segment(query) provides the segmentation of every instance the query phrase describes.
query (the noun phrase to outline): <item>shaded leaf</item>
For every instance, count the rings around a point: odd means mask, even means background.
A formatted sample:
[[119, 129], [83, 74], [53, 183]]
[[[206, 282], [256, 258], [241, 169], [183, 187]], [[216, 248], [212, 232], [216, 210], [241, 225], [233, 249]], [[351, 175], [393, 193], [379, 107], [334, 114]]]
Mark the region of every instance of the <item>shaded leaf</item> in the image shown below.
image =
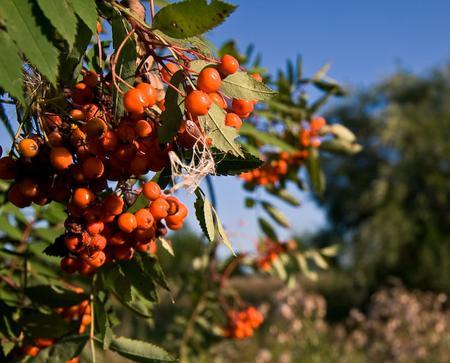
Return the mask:
[[289, 228], [290, 226], [288, 221], [284, 214], [278, 209], [276, 208], [271, 204], [267, 202], [262, 202], [261, 204], [264, 210], [269, 214], [272, 219], [280, 225], [286, 228]]
[[38, 286], [29, 287], [25, 290], [25, 294], [35, 303], [45, 305], [52, 307], [67, 307], [79, 304], [80, 303], [88, 298], [88, 295], [84, 294], [80, 294], [73, 291], [69, 290], [63, 288], [50, 285], [36, 285]]
[[87, 334], [83, 335], [76, 335], [65, 337], [58, 341], [54, 344], [47, 348], [41, 350], [37, 357], [32, 358], [29, 362], [38, 363], [58, 363], [65, 362], [75, 357], [80, 355], [89, 338]]
[[[23, 88], [22, 63], [22, 60], [19, 55], [19, 49], [10, 37], [6, 31], [0, 31], [0, 43], [2, 47], [0, 54], [0, 87], [6, 91], [23, 105], [25, 105], [25, 100]], [[1, 105], [2, 109], [0, 117], [7, 130], [10, 135], [14, 136], [14, 134], [5, 113], [4, 114], [3, 105]]]
[[75, 12], [83, 22], [87, 25], [91, 32], [95, 34], [97, 31], [97, 10], [95, 0], [69, 0], [71, 6]]
[[258, 222], [259, 226], [265, 235], [271, 239], [275, 241], [278, 241], [278, 237], [275, 231], [268, 221], [265, 219], [261, 217], [259, 219], [258, 217]]
[[243, 157], [218, 152], [214, 152], [213, 156], [216, 163], [216, 175], [237, 175], [247, 171], [255, 169], [259, 167], [263, 164], [262, 160], [247, 151], [243, 151]]
[[175, 360], [171, 355], [162, 348], [147, 342], [136, 340], [131, 339], [123, 337], [113, 337], [110, 347], [110, 349], [116, 352], [124, 357], [132, 360], [138, 362], [147, 362], [162, 361], [171, 362]]
[[239, 133], [244, 136], [249, 137], [259, 142], [263, 145], [270, 145], [274, 146], [278, 148], [282, 151], [296, 151], [297, 149], [270, 133], [261, 131], [257, 129], [252, 125], [248, 123], [243, 123]]
[[232, 13], [236, 6], [217, 0], [212, 0], [209, 4], [204, 0], [190, 0], [168, 5], [164, 7], [156, 13], [153, 24], [155, 28], [160, 30], [170, 36], [177, 38], [185, 38], [190, 37], [204, 33], [210, 30], [220, 24]]

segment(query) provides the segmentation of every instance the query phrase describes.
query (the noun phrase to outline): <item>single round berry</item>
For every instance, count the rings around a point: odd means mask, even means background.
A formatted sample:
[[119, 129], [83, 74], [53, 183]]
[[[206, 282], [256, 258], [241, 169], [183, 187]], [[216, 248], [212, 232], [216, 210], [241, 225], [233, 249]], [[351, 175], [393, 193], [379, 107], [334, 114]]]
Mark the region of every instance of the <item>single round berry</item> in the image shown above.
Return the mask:
[[17, 184], [20, 191], [22, 195], [28, 198], [35, 198], [38, 193], [39, 187], [36, 181], [30, 178], [26, 177], [26, 178], [20, 180]]
[[28, 138], [24, 138], [26, 139], [22, 139], [19, 143], [19, 150], [20, 152], [24, 157], [31, 158], [37, 155], [39, 148], [38, 144], [35, 140]]
[[137, 223], [136, 218], [132, 213], [127, 212], [120, 215], [117, 222], [119, 227], [123, 232], [127, 233], [131, 233], [137, 227]]
[[78, 260], [69, 256], [66, 256], [61, 260], [60, 265], [61, 268], [65, 273], [72, 274], [76, 272], [78, 268]]
[[197, 81], [197, 87], [204, 92], [209, 93], [218, 91], [221, 85], [221, 78], [219, 73], [216, 69], [211, 67], [207, 67], [202, 70], [199, 74]]
[[83, 173], [87, 179], [94, 179], [98, 178], [102, 176], [104, 172], [104, 166], [103, 161], [98, 158], [94, 157], [90, 157], [83, 161], [82, 168]]
[[135, 251], [132, 247], [125, 245], [119, 245], [121, 246], [116, 246], [114, 249], [114, 258], [119, 261], [126, 260], [131, 260], [134, 256]]
[[105, 121], [99, 118], [95, 117], [89, 120], [86, 124], [86, 133], [89, 138], [101, 138], [106, 132], [108, 128], [108, 127]]
[[140, 114], [144, 112], [144, 107], [146, 107], [146, 98], [144, 94], [140, 89], [134, 88], [129, 90], [125, 93], [125, 94], [123, 98], [123, 103], [124, 107], [128, 112], [133, 113], [138, 113]]
[[50, 155], [50, 161], [53, 167], [58, 170], [63, 170], [69, 168], [69, 166], [73, 164], [73, 157], [71, 153], [67, 148], [63, 147], [56, 147], [51, 150]]
[[135, 131], [136, 135], [142, 138], [149, 136], [152, 133], [153, 129], [152, 125], [147, 121], [145, 120], [138, 120], [135, 125]]
[[208, 112], [212, 104], [210, 99], [206, 93], [202, 91], [198, 90], [193, 90], [185, 99], [186, 110], [194, 116], [206, 115]]
[[91, 190], [90, 190], [86, 188], [78, 188], [74, 191], [73, 196], [73, 201], [76, 206], [80, 208], [85, 208], [92, 202], [93, 202], [95, 197]]
[[124, 203], [123, 199], [118, 196], [114, 194], [110, 194], [112, 195], [107, 196], [104, 201], [103, 204], [103, 209], [105, 213], [112, 215], [118, 215], [122, 213], [124, 205]]
[[211, 92], [213, 93], [208, 93], [208, 96], [213, 103], [217, 104], [220, 108], [225, 109], [227, 106], [226, 102], [222, 96], [219, 93], [215, 92]]
[[161, 189], [159, 185], [155, 182], [151, 181], [147, 182], [143, 185], [143, 193], [145, 197], [146, 198], [151, 201], [155, 200], [161, 196]]
[[228, 54], [226, 54], [221, 57], [220, 63], [218, 67], [219, 71], [223, 76], [227, 76], [235, 73], [239, 68], [239, 63], [236, 58]]
[[254, 106], [252, 101], [243, 99], [238, 99], [234, 98], [232, 102], [232, 108], [235, 113], [239, 116], [241, 117], [246, 116], [253, 111]]
[[225, 119], [225, 125], [231, 127], [235, 128], [238, 130], [240, 129], [242, 125], [242, 121], [240, 117], [237, 114], [233, 113], [227, 113]]
[[157, 198], [157, 199], [153, 201], [150, 205], [149, 209], [154, 218], [158, 220], [163, 219], [167, 217], [169, 208], [169, 204], [165, 199], [161, 198]]
[[149, 209], [145, 208], [138, 210], [135, 214], [137, 224], [137, 228], [142, 229], [148, 229], [152, 227], [154, 222], [154, 219], [152, 213], [150, 213]]
[[148, 83], [141, 83], [136, 86], [136, 88], [142, 91], [146, 103], [146, 107], [151, 107], [155, 105], [157, 100], [157, 92], [153, 86]]
[[98, 75], [95, 71], [91, 70], [89, 70], [84, 76], [82, 81], [90, 87], [96, 87], [96, 86], [98, 82]]

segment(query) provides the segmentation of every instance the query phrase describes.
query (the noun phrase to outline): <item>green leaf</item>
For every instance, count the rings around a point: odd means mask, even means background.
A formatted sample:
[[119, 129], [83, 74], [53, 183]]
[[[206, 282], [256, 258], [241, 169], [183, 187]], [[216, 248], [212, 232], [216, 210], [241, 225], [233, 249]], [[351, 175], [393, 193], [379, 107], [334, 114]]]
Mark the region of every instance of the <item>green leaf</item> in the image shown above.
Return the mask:
[[183, 39], [179, 39], [171, 37], [164, 33], [156, 29], [155, 28], [154, 34], [158, 37], [166, 41], [167, 43], [181, 47], [187, 48], [191, 48], [206, 56], [207, 57], [212, 58], [213, 54], [210, 48], [210, 44], [200, 36], [196, 36], [190, 37]]
[[199, 59], [200, 60], [194, 60], [189, 62], [189, 68], [193, 71], [199, 73], [206, 67], [214, 64], [214, 63], [207, 61]]
[[57, 238], [56, 238], [54, 242], [46, 247], [43, 251], [43, 253], [49, 256], [60, 257], [65, 257], [67, 254], [67, 250], [64, 244], [64, 238], [62, 235]]
[[218, 152], [213, 153], [214, 160], [216, 161], [216, 175], [238, 175], [244, 172], [255, 169], [259, 167], [263, 164], [262, 160], [246, 151], [243, 152], [244, 157], [240, 157], [229, 154], [226, 154]]
[[18, 241], [22, 238], [22, 234], [21, 232], [17, 226], [13, 226], [8, 219], [7, 215], [3, 214], [1, 215], [0, 216], [0, 228], [1, 234], [4, 234], [10, 238]]
[[89, 28], [94, 35], [97, 31], [97, 10], [95, 0], [68, 0], [71, 6], [75, 12], [79, 17]]
[[50, 285], [36, 285], [38, 286], [29, 287], [25, 290], [25, 294], [35, 303], [45, 305], [52, 307], [67, 307], [79, 304], [80, 303], [88, 298], [88, 295], [84, 294], [80, 294], [73, 291], [69, 290], [63, 288]]
[[188, 0], [182, 2], [176, 3], [166, 6], [156, 13], [153, 24], [155, 28], [174, 38], [185, 38], [190, 37], [204, 33], [221, 24], [234, 10], [236, 6], [217, 0], [213, 0], [208, 4], [206, 0]]
[[258, 81], [245, 72], [237, 72], [228, 76], [222, 80], [221, 87], [222, 92], [226, 95], [233, 98], [244, 99], [259, 101], [264, 101], [268, 100], [273, 97], [276, 93], [265, 85], [263, 82]]
[[207, 237], [208, 237], [210, 241], [213, 241], [215, 236], [214, 225], [213, 210], [212, 206], [210, 202], [207, 198], [204, 198], [204, 202], [203, 211], [206, 229], [207, 233]]
[[204, 198], [202, 194], [198, 188], [195, 192], [196, 196], [196, 200], [194, 204], [196, 217], [199, 223], [199, 225], [203, 232], [205, 236], [209, 238], [209, 234], [206, 225], [204, 211]]
[[239, 132], [243, 136], [249, 137], [258, 141], [263, 145], [270, 145], [274, 146], [278, 148], [282, 151], [297, 151], [297, 149], [279, 138], [270, 133], [260, 131], [250, 124], [246, 122], [244, 122]]
[[70, 48], [72, 48], [74, 44], [77, 32], [77, 19], [72, 9], [72, 8], [66, 0], [36, 0], [39, 6], [47, 18], [54, 27], [58, 32], [68, 43]]
[[275, 196], [276, 196], [289, 204], [293, 206], [298, 206], [300, 205], [300, 201], [291, 194], [285, 189], [281, 189], [269, 188], [270, 187], [266, 188], [269, 193]]
[[325, 190], [325, 176], [319, 165], [319, 160], [318, 153], [317, 149], [311, 148], [309, 151], [307, 162], [307, 169], [310, 183], [314, 191], [320, 198]]
[[162, 287], [168, 291], [170, 291], [167, 281], [161, 266], [157, 259], [151, 256], [147, 253], [140, 253], [138, 255], [141, 260], [142, 264], [142, 268], [149, 278], [153, 279], [158, 285]]
[[229, 152], [235, 155], [244, 156], [239, 146], [235, 140], [237, 138], [238, 134], [237, 130], [231, 127], [225, 126], [225, 111], [223, 110], [217, 105], [213, 103], [207, 115], [203, 116], [198, 116], [206, 136], [211, 138], [213, 146], [224, 152]]
[[89, 338], [87, 334], [83, 335], [76, 335], [70, 336], [63, 338], [54, 344], [49, 347], [41, 350], [37, 357], [32, 358], [29, 362], [36, 363], [58, 363], [65, 362], [75, 357], [80, 355]]
[[215, 225], [217, 234], [215, 236], [216, 239], [223, 242], [235, 257], [237, 255], [236, 254], [233, 249], [230, 241], [224, 229], [222, 224], [216, 211], [212, 208], [212, 209], [214, 216]]
[[[183, 120], [184, 106], [183, 98], [172, 88], [168, 86], [165, 99], [165, 109], [161, 115], [161, 124], [158, 128], [158, 139], [163, 143], [172, 141], [172, 139], [177, 133]], [[173, 75], [170, 83], [177, 88], [181, 85], [184, 79], [184, 73], [180, 70]]]
[[127, 212], [132, 213], [134, 213], [139, 210], [148, 206], [149, 204], [149, 202], [142, 193], [136, 198], [136, 199], [134, 203], [131, 205], [127, 211]]
[[261, 217], [259, 219], [258, 217], [258, 222], [259, 226], [265, 235], [271, 239], [275, 241], [278, 241], [278, 237], [274, 229], [269, 222], [265, 219]]
[[4, 19], [8, 33], [32, 64], [34, 64], [38, 69], [51, 83], [56, 84], [58, 73], [58, 57], [59, 53], [56, 47], [49, 39], [52, 35], [54, 31], [46, 19], [42, 16], [41, 11], [34, 3], [27, 0], [3, 0], [0, 5], [0, 13]]
[[25, 310], [23, 313], [19, 322], [21, 326], [33, 336], [52, 338], [60, 337], [76, 330], [78, 324], [74, 322], [70, 324], [63, 318], [54, 314], [44, 314], [34, 310]]
[[267, 202], [262, 202], [261, 204], [264, 210], [269, 214], [272, 219], [280, 225], [286, 228], [289, 228], [290, 226], [288, 221], [284, 214], [279, 210], [276, 208], [271, 204]]
[[[136, 52], [136, 45], [133, 37], [131, 37], [123, 47], [116, 65], [116, 72], [121, 78], [129, 83], [133, 84], [135, 80], [136, 62], [137, 55]], [[112, 31], [113, 45], [114, 49], [117, 49], [127, 35], [129, 30], [129, 23], [118, 12], [114, 12], [112, 20]], [[122, 99], [116, 90], [115, 93], [114, 99], [115, 105], [115, 117], [118, 118], [123, 114], [123, 108]], [[125, 92], [128, 89], [124, 89]]]
[[75, 82], [80, 73], [82, 65], [83, 57], [87, 50], [87, 48], [90, 43], [93, 34], [89, 27], [77, 16], [77, 31], [74, 45], [70, 51], [61, 55], [60, 72], [59, 72], [62, 82], [67, 85], [72, 86]]
[[137, 362], [152, 362], [156, 361], [171, 362], [175, 360], [169, 353], [162, 348], [150, 343], [142, 341], [131, 339], [124, 337], [114, 337], [109, 348], [122, 356]]
[[[0, 31], [0, 42], [1, 46], [0, 59], [0, 88], [2, 88], [23, 105], [25, 105], [25, 101], [23, 89], [22, 61], [19, 55], [19, 49], [10, 37], [5, 31]], [[10, 134], [14, 135], [4, 112], [1, 112], [1, 119], [4, 124], [9, 126], [7, 129]]]

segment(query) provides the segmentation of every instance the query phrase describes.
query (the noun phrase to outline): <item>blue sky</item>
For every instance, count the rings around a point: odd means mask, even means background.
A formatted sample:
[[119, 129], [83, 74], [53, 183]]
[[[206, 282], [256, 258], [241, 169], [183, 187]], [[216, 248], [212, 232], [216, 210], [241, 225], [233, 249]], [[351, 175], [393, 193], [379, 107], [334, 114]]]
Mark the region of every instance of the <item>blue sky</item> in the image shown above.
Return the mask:
[[[286, 1], [246, 0], [232, 2], [240, 6], [226, 23], [211, 32], [210, 39], [218, 45], [231, 38], [236, 39], [242, 50], [250, 43], [254, 44], [256, 50], [262, 54], [262, 64], [272, 72], [285, 65], [286, 59], [294, 59], [300, 53], [303, 57], [306, 73], [311, 73], [327, 62], [332, 62], [330, 75], [350, 88], [365, 87], [388, 75], [400, 67], [418, 73], [426, 71], [431, 66], [444, 63], [450, 59], [450, 0], [296, 0]], [[217, 182], [218, 206], [220, 217], [230, 232], [233, 244], [239, 248], [247, 249], [253, 245], [256, 235], [255, 212], [243, 209], [243, 193], [240, 188], [240, 182], [231, 178], [216, 178]], [[303, 233], [314, 230], [325, 224], [324, 213], [308, 198], [308, 194], [302, 194], [303, 206], [299, 208], [283, 207], [296, 232]]]

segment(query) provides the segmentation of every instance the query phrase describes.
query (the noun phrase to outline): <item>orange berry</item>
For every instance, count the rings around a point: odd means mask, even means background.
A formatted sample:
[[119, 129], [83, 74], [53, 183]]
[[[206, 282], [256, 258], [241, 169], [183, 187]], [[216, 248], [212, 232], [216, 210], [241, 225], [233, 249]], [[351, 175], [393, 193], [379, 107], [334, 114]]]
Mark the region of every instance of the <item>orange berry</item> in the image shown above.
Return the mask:
[[155, 182], [151, 181], [147, 182], [143, 185], [143, 193], [145, 197], [149, 200], [153, 201], [160, 197], [161, 195], [161, 189], [159, 185]]
[[25, 138], [20, 141], [18, 147], [20, 152], [24, 157], [31, 158], [37, 155], [39, 148], [38, 143], [34, 140], [29, 138]]
[[62, 124], [62, 120], [60, 116], [52, 113], [45, 113], [43, 117], [43, 122], [45, 127], [51, 130], [55, 129], [61, 126]]
[[5, 157], [0, 158], [0, 179], [8, 180], [10, 179], [14, 179], [16, 176], [16, 162], [11, 157], [7, 156]]
[[167, 82], [171, 82], [170, 81], [174, 73], [176, 73], [179, 69], [179, 68], [176, 64], [172, 63], [167, 63], [166, 62], [165, 67], [162, 68], [161, 73], [162, 78]]
[[107, 243], [106, 238], [102, 235], [98, 234], [94, 236], [93, 236], [89, 244], [89, 248], [96, 250], [100, 250], [100, 251], [105, 249]]
[[86, 224], [86, 231], [92, 236], [98, 235], [99, 234], [103, 231], [104, 227], [104, 223], [101, 221], [92, 221]]
[[124, 205], [124, 203], [123, 199], [113, 193], [105, 198], [103, 205], [104, 212], [113, 215], [118, 215], [122, 213]]
[[157, 98], [157, 92], [153, 86], [148, 83], [143, 82], [139, 84], [135, 87], [140, 90], [141, 90], [144, 95], [145, 103], [146, 101], [146, 107], [151, 107], [156, 104]]
[[114, 257], [115, 259], [120, 261], [123, 260], [130, 260], [133, 258], [135, 250], [131, 247], [126, 245], [119, 245], [121, 246], [116, 246], [114, 249]]
[[61, 146], [61, 145], [63, 141], [62, 135], [57, 131], [52, 131], [47, 135], [48, 143], [51, 147]]
[[98, 178], [102, 176], [104, 172], [104, 166], [103, 161], [96, 157], [88, 157], [82, 164], [82, 170], [84, 175], [89, 179], [94, 179]]
[[89, 120], [95, 117], [100, 117], [101, 115], [101, 114], [97, 105], [95, 104], [85, 104], [82, 109], [85, 115], [85, 119], [88, 120]]
[[24, 178], [17, 183], [19, 189], [23, 196], [24, 196], [28, 198], [34, 198], [38, 193], [38, 185], [33, 179], [29, 178]]
[[123, 232], [127, 233], [131, 233], [137, 227], [137, 223], [136, 218], [132, 213], [127, 212], [120, 215], [117, 222], [119, 227]]
[[129, 170], [132, 175], [136, 175], [137, 176], [146, 174], [149, 170], [148, 157], [147, 155], [136, 155], [130, 162], [129, 166]]
[[220, 94], [216, 92], [211, 92], [213, 93], [208, 93], [208, 97], [210, 98], [211, 102], [216, 103], [220, 108], [225, 109], [227, 105], [224, 99]]
[[14, 205], [19, 208], [24, 208], [30, 205], [31, 203], [31, 199], [26, 197], [21, 193], [18, 184], [13, 184], [15, 185], [12, 185], [7, 194], [7, 197], [8, 201]]
[[82, 258], [86, 263], [95, 268], [99, 268], [100, 267], [105, 263], [106, 257], [106, 256], [104, 252], [99, 250], [92, 253], [90, 255], [84, 254], [81, 255]]
[[100, 138], [104, 135], [108, 128], [108, 127], [105, 121], [99, 118], [95, 117], [89, 120], [86, 124], [86, 133], [89, 138]]
[[67, 249], [72, 252], [80, 252], [84, 247], [84, 245], [82, 243], [80, 238], [76, 236], [73, 236], [69, 235], [64, 238], [64, 243]]
[[166, 218], [168, 216], [169, 204], [165, 199], [161, 198], [157, 198], [157, 199], [153, 201], [150, 205], [149, 209], [154, 218], [158, 220]]
[[144, 106], [145, 108], [147, 104], [146, 101], [146, 97], [142, 91], [143, 90], [141, 90], [137, 88], [133, 88], [133, 89], [128, 90], [125, 94], [123, 98], [123, 103], [124, 107], [128, 112], [133, 113], [143, 113], [144, 111]]
[[77, 83], [72, 91], [71, 96], [74, 103], [78, 105], [83, 105], [89, 103], [93, 100], [94, 96], [94, 95], [91, 89], [84, 82], [80, 82], [78, 83]]
[[135, 125], [135, 131], [138, 136], [143, 138], [148, 136], [152, 133], [153, 129], [151, 124], [148, 121], [144, 120], [138, 120]]
[[182, 228], [183, 226], [183, 221], [181, 221], [177, 223], [167, 223], [167, 227], [172, 230], [178, 230]]
[[37, 338], [33, 339], [34, 343], [40, 347], [42, 347], [41, 348], [50, 346], [54, 343], [54, 339], [50, 338]]
[[255, 73], [251, 74], [251, 77], [260, 82], [262, 82], [263, 81], [262, 76], [258, 73]]
[[38, 355], [40, 350], [39, 347], [30, 345], [27, 345], [23, 347], [23, 354], [27, 356], [31, 356], [33, 357]]
[[117, 136], [114, 131], [110, 130], [107, 130], [103, 138], [101, 140], [101, 144], [104, 150], [109, 151], [113, 151], [117, 148], [118, 140]]
[[125, 239], [124, 233], [120, 231], [116, 233], [108, 239], [108, 245], [111, 245], [115, 246], [125, 244], [126, 240]]
[[81, 110], [77, 109], [73, 109], [69, 111], [69, 114], [73, 119], [78, 120], [84, 120], [85, 118], [85, 113]]
[[[79, 274], [83, 276], [91, 276], [95, 273], [96, 269], [96, 268], [85, 261], [84, 260], [80, 260], [78, 270]], [[80, 326], [80, 328], [83, 327], [85, 326]], [[82, 334], [82, 332], [79, 333]]]
[[198, 90], [193, 90], [185, 99], [186, 110], [194, 116], [205, 115], [207, 114], [212, 104], [210, 99], [206, 93], [202, 91]]
[[250, 113], [252, 112], [254, 107], [252, 102], [248, 100], [242, 99], [233, 99], [232, 104], [232, 108], [235, 113], [240, 116], [247, 116], [246, 114]]
[[98, 82], [98, 75], [95, 71], [91, 70], [89, 70], [84, 76], [82, 81], [90, 87], [96, 87], [96, 86]]
[[100, 33], [101, 33], [103, 29], [102, 30], [102, 26], [101, 22], [97, 21], [96, 26], [97, 32]]
[[149, 209], [145, 208], [139, 210], [133, 215], [135, 215], [137, 224], [137, 228], [144, 229], [148, 229], [152, 227], [154, 222], [154, 219], [152, 213], [150, 213]]
[[50, 155], [50, 161], [52, 165], [55, 169], [62, 170], [69, 168], [70, 164], [71, 166], [73, 162], [73, 157], [71, 153], [67, 148], [63, 147], [56, 147], [51, 150]]
[[239, 63], [236, 58], [228, 54], [226, 54], [221, 57], [220, 63], [218, 67], [220, 73], [224, 76], [226, 76], [235, 73], [239, 68]]
[[202, 70], [199, 74], [197, 81], [197, 85], [199, 89], [207, 93], [215, 92], [219, 90], [221, 83], [221, 78], [219, 73], [216, 69], [211, 67], [207, 67]]
[[84, 314], [82, 318], [81, 323], [82, 325], [86, 326], [91, 324], [92, 318], [90, 314]]
[[85, 208], [92, 202], [93, 202], [95, 197], [93, 193], [89, 189], [85, 188], [78, 188], [74, 191], [72, 199], [76, 206], [80, 208]]
[[72, 274], [76, 272], [78, 268], [78, 260], [68, 256], [66, 256], [61, 260], [60, 265], [61, 268], [65, 273]]
[[225, 119], [225, 125], [227, 126], [236, 128], [238, 130], [240, 129], [242, 125], [242, 121], [240, 117], [237, 114], [233, 113], [227, 113]]

